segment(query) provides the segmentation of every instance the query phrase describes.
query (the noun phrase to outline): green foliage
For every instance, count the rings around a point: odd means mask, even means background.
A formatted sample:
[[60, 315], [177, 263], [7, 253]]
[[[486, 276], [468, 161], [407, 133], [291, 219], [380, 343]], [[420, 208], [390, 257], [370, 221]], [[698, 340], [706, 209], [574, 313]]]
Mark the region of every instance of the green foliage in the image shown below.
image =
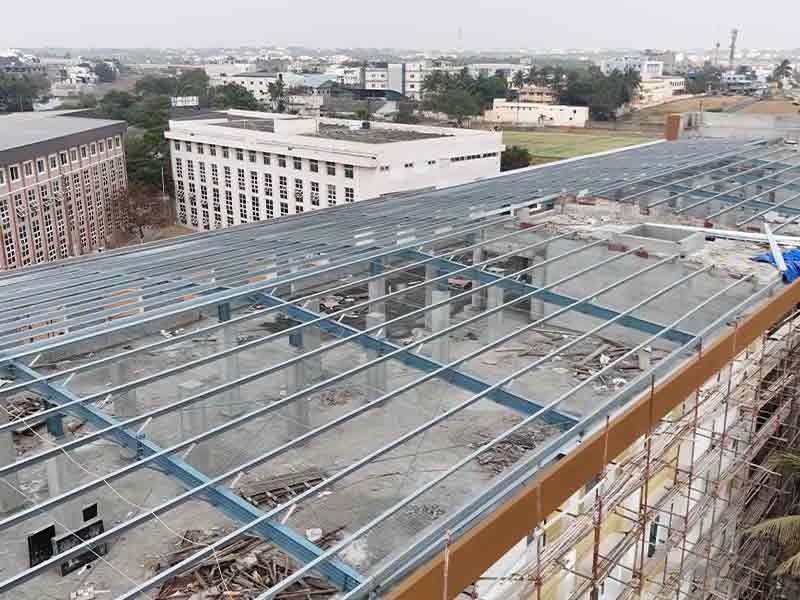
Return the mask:
[[778, 82], [781, 87], [783, 86], [783, 80], [791, 77], [793, 70], [790, 61], [787, 59], [783, 59], [778, 66], [774, 69], [773, 76], [774, 80]]
[[507, 171], [526, 167], [530, 165], [532, 158], [530, 151], [525, 146], [514, 145], [507, 148], [501, 155], [501, 171]]
[[135, 96], [127, 92], [121, 91], [110, 91], [102, 97], [97, 106], [97, 113], [106, 118], [117, 120], [127, 120], [130, 110], [138, 100]]
[[717, 68], [707, 63], [702, 69], [697, 71], [688, 78], [686, 91], [690, 94], [705, 94], [711, 88], [718, 87], [721, 79], [721, 71]]
[[97, 76], [100, 82], [104, 83], [108, 83], [112, 82], [116, 80], [116, 73], [114, 69], [105, 62], [98, 62], [94, 68], [94, 72]]
[[163, 158], [159, 160], [157, 151], [164, 143], [154, 139], [149, 133], [142, 136], [128, 136], [126, 144], [128, 178], [131, 183], [157, 189], [161, 189], [161, 179], [162, 167], [165, 167], [165, 177], [168, 173], [168, 163]]
[[370, 113], [367, 107], [360, 107], [355, 110], [355, 115], [356, 119], [363, 121], [368, 121], [370, 117]]
[[464, 69], [456, 75], [437, 71], [431, 74], [423, 83], [423, 91], [425, 95], [424, 105], [427, 109], [446, 113], [451, 117], [460, 120], [467, 116], [478, 115], [486, 108], [490, 108], [495, 98], [505, 98], [507, 90], [507, 82], [503, 78], [495, 76], [491, 77], [481, 76], [477, 78], [473, 77]]
[[277, 81], [269, 83], [268, 87], [272, 108], [275, 112], [282, 113], [285, 111], [285, 100], [286, 92], [285, 85], [282, 79], [278, 79]]
[[411, 112], [407, 110], [401, 110], [396, 114], [394, 118], [394, 122], [400, 124], [416, 124], [418, 121], [417, 117]]
[[553, 87], [554, 91], [558, 94], [560, 103], [568, 105], [589, 107], [592, 117], [598, 120], [607, 120], [615, 118], [616, 112], [620, 107], [633, 101], [641, 85], [641, 76], [637, 71], [629, 70], [624, 73], [616, 70], [608, 75], [603, 74], [599, 68], [593, 67], [584, 72], [574, 71], [563, 74], [557, 73], [558, 85]]
[[0, 73], [0, 112], [32, 111], [34, 101], [48, 91], [50, 87], [49, 82], [42, 76], [21, 75], [21, 76]]
[[168, 125], [169, 115], [169, 111], [171, 104], [170, 98], [166, 96], [146, 96], [133, 105], [128, 112], [128, 119], [129, 124], [148, 130], [151, 129], [158, 129], [163, 133], [166, 129]]
[[216, 108], [221, 109], [226, 109], [231, 108], [245, 110], [258, 110], [259, 106], [258, 102], [251, 92], [241, 85], [233, 83], [230, 83], [225, 85], [212, 88], [209, 93], [209, 97], [212, 105]]

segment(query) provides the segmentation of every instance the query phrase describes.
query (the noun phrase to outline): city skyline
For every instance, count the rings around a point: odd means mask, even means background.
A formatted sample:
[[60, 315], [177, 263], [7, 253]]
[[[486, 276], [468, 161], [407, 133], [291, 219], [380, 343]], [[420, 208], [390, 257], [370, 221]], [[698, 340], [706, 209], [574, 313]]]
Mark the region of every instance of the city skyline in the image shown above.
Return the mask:
[[518, 0], [504, 3], [502, 12], [487, 19], [485, 6], [446, 1], [435, 5], [411, 0], [395, 13], [375, 10], [366, 11], [364, 3], [347, 0], [336, 5], [312, 3], [301, 10], [292, 2], [277, 0], [269, 6], [254, 6], [246, 0], [230, 0], [227, 4], [141, 1], [135, 14], [108, 11], [105, 2], [85, 0], [79, 13], [71, 6], [47, 0], [41, 10], [34, 13], [18, 4], [5, 7], [4, 17], [16, 26], [8, 32], [4, 44], [14, 47], [102, 47], [125, 48], [228, 47], [271, 44], [335, 48], [461, 48], [465, 49], [520, 48], [712, 48], [716, 42], [727, 48], [731, 28], [740, 27], [740, 48], [793, 48], [798, 44], [791, 19], [778, 19], [775, 15], [790, 9], [789, 0], [778, 0], [769, 12], [755, 5], [721, 13], [720, 6], [698, 4], [680, 0], [664, 6], [648, 6], [645, 14], [640, 4], [625, 0], [615, 3], [612, 10], [600, 3], [579, 3], [575, 10], [565, 11], [560, 5], [538, 6]]

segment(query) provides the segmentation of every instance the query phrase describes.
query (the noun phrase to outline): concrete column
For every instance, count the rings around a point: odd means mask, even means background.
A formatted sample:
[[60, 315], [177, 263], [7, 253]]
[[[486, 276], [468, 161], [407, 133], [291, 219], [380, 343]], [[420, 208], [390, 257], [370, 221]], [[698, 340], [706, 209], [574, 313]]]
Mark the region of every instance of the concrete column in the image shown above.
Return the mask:
[[[119, 421], [123, 421], [136, 416], [140, 413], [138, 402], [137, 389], [132, 389], [121, 393], [118, 393], [113, 396], [114, 416]], [[110, 366], [111, 380], [113, 386], [123, 385], [129, 382], [135, 378], [132, 373], [132, 363], [123, 359], [122, 361], [115, 363]], [[123, 458], [131, 458], [135, 457], [135, 452], [123, 446], [120, 446], [120, 456]]]
[[639, 369], [642, 371], [646, 371], [650, 369], [651, 363], [651, 353], [643, 349], [638, 352], [638, 359]]
[[[439, 275], [438, 270], [433, 266], [429, 264], [426, 264], [425, 269], [425, 277], [426, 281], [434, 278]], [[432, 303], [433, 293], [435, 284], [431, 284], [426, 286], [425, 287], [425, 305], [429, 307]], [[425, 328], [429, 330], [432, 328], [432, 319], [431, 312], [427, 311], [425, 314]]]
[[[434, 360], [442, 364], [450, 363], [450, 340], [449, 335], [445, 335], [438, 338], [432, 342], [432, 356]], [[446, 304], [431, 311], [432, 315], [432, 328], [433, 332], [438, 332], [443, 330], [450, 326], [450, 305]], [[434, 290], [432, 298], [434, 304], [449, 299], [450, 295], [450, 291]]]
[[[486, 325], [486, 342], [488, 343], [496, 340], [502, 335], [503, 321], [503, 311], [501, 310], [489, 315]], [[504, 293], [504, 289], [497, 286], [488, 287], [487, 293], [488, 297], [487, 305], [487, 309], [491, 309], [503, 304]]]
[[[306, 372], [306, 379], [309, 383], [317, 381], [321, 379], [323, 374], [323, 369], [322, 352], [304, 360]], [[320, 348], [322, 344], [321, 338], [322, 332], [318, 326], [312, 326], [303, 329], [302, 342], [304, 351], [309, 352]], [[314, 299], [307, 303], [306, 309], [320, 315], [320, 299]]]
[[[370, 395], [381, 394], [385, 392], [387, 388], [387, 363], [384, 361], [366, 370], [366, 384], [369, 389]], [[371, 313], [366, 316], [366, 324], [367, 328], [373, 327], [385, 322], [385, 315], [382, 313]], [[379, 351], [369, 349], [365, 352], [367, 361], [371, 361], [380, 356]], [[380, 337], [376, 331], [371, 334], [374, 337]]]
[[[19, 482], [16, 472], [5, 477], [3, 481], [0, 481], [0, 514], [15, 511], [23, 505], [25, 501], [24, 495], [17, 491], [19, 488]], [[5, 466], [14, 463], [17, 457], [15, 447], [13, 441], [13, 434], [11, 430], [0, 432], [0, 466]], [[3, 425], [9, 421], [8, 415], [4, 409], [8, 403], [8, 398], [0, 398], [2, 405], [0, 408], [0, 425]]]
[[[181, 409], [179, 417], [180, 425], [181, 439], [187, 439], [208, 430], [208, 418], [205, 400], [198, 403], [192, 404]], [[210, 470], [210, 448], [207, 442], [201, 442], [190, 453], [187, 460], [200, 471], [205, 473]], [[209, 385], [196, 380], [188, 380], [178, 384], [180, 401], [203, 391]]]
[[[308, 398], [301, 398], [292, 402], [287, 409], [288, 422], [287, 423], [287, 435], [289, 439], [295, 439], [310, 430], [310, 414], [309, 409], [310, 407]], [[291, 365], [286, 371], [287, 383], [286, 381], [287, 392], [288, 396], [296, 393], [307, 387], [307, 378], [309, 374], [307, 370], [307, 365], [305, 360], [300, 360]], [[306, 350], [301, 346], [296, 351], [297, 355], [301, 355]]]
[[[49, 498], [58, 496], [74, 487], [75, 477], [75, 468], [69, 456], [61, 452], [45, 462], [45, 472], [48, 484]], [[77, 508], [73, 502], [67, 502], [55, 508], [52, 512], [57, 527], [62, 527], [65, 531], [73, 531], [80, 528], [82, 524], [82, 518], [77, 512]], [[56, 437], [48, 434], [48, 438], [55, 444], [63, 445], [67, 440], [66, 436]]]
[[[485, 292], [483, 291], [472, 293], [471, 298], [471, 308], [476, 314], [481, 312], [484, 308], [485, 304]], [[485, 252], [484, 247], [473, 248], [473, 257], [472, 264], [475, 265], [485, 261]], [[485, 233], [482, 229], [479, 234], [475, 234], [474, 243], [477, 243], [483, 241], [485, 237]], [[479, 287], [482, 282], [476, 273], [473, 277], [473, 287]]]
[[[532, 322], [546, 315], [548, 311], [547, 303], [542, 298], [542, 294], [530, 298], [530, 318]], [[529, 281], [531, 286], [538, 288], [545, 287], [548, 283], [548, 271], [549, 267], [545, 265], [532, 270], [529, 275]], [[541, 262], [547, 261], [549, 256], [549, 245], [545, 245], [544, 249], [541, 252]]]
[[[238, 386], [227, 391], [221, 396], [219, 401], [221, 405], [220, 414], [227, 419], [238, 417], [246, 411], [241, 399], [241, 391]], [[239, 355], [235, 353], [227, 356], [223, 359], [222, 376], [225, 383], [238, 379], [240, 375]], [[235, 348], [238, 343], [237, 333], [233, 327], [224, 327], [219, 335], [222, 341], [217, 343], [217, 350]], [[218, 318], [220, 322], [230, 321], [231, 316], [230, 303], [218, 305]]]

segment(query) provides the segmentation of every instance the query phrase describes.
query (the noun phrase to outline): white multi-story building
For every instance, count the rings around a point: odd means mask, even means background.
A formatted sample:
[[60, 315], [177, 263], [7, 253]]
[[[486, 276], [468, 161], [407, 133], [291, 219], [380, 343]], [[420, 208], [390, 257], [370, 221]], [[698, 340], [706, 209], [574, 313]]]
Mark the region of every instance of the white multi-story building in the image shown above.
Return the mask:
[[198, 230], [219, 228], [295, 214], [405, 191], [431, 189], [470, 182], [499, 173], [503, 145], [501, 134], [494, 132], [379, 123], [363, 124], [359, 121], [308, 118], [289, 115], [231, 110], [203, 120], [172, 120], [165, 135], [172, 144], [172, 165], [179, 222]]
[[601, 67], [602, 72], [607, 75], [616, 70], [624, 73], [628, 70], [638, 71], [643, 79], [662, 77], [664, 73], [664, 64], [662, 61], [652, 60], [642, 57], [635, 57], [625, 56], [608, 59], [602, 62]]
[[0, 117], [0, 231], [2, 235], [2, 250], [0, 254], [0, 269], [12, 269], [92, 252], [107, 245], [126, 225], [126, 212], [121, 200], [127, 187], [124, 144], [126, 122], [81, 117], [55, 112], [29, 112]]
[[242, 73], [230, 75], [220, 75], [218, 79], [220, 85], [226, 85], [232, 83], [240, 85], [250, 91], [259, 102], [266, 103], [270, 101], [269, 84], [282, 80], [286, 89], [288, 90], [294, 87], [303, 85], [304, 81], [304, 76], [291, 73], [277, 73], [255, 72], [253, 73]]

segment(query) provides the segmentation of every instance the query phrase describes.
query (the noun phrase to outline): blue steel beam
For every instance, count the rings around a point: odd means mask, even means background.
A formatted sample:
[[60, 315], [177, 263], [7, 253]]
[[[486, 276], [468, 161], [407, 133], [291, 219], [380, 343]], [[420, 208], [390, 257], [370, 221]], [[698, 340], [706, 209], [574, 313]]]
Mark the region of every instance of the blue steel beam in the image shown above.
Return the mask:
[[[542, 409], [542, 405], [523, 397], [502, 389], [491, 390], [487, 397], [500, 404], [524, 415], [530, 415]], [[480, 393], [493, 386], [482, 380], [457, 369], [447, 369], [441, 377], [449, 383], [472, 393]], [[426, 357], [409, 351], [400, 353], [392, 358], [412, 368], [428, 373], [441, 369], [444, 365]], [[399, 350], [401, 347], [386, 340], [369, 335], [362, 335], [354, 340], [367, 349], [383, 354]], [[336, 337], [343, 338], [359, 333], [357, 329], [332, 320], [319, 322], [320, 329]], [[306, 322], [318, 319], [323, 315], [294, 305], [280, 307], [289, 317], [300, 322]], [[555, 411], [549, 411], [542, 417], [547, 423], [567, 429], [578, 422], [574, 417], [566, 413]], [[267, 306], [283, 305], [283, 301], [271, 295], [261, 293], [252, 295], [257, 303]]]
[[[665, 329], [664, 325], [636, 317], [626, 316], [619, 320], [619, 325], [630, 328], [652, 335]], [[605, 320], [609, 320], [619, 315], [619, 311], [592, 303], [586, 303], [576, 307], [574, 311]], [[566, 306], [576, 303], [577, 299], [572, 297], [547, 290], [539, 294], [538, 298], [548, 303], [560, 306]], [[539, 289], [523, 282], [510, 280], [499, 281], [498, 286], [509, 290], [518, 295], [529, 294]], [[501, 278], [491, 273], [477, 269], [465, 271], [465, 277], [478, 279], [483, 283], [492, 283], [497, 281]], [[662, 337], [676, 343], [683, 344], [694, 338], [693, 334], [676, 329], [671, 329]], [[442, 271], [448, 272], [463, 269], [465, 265], [441, 258], [430, 263]], [[417, 260], [433, 257], [423, 252], [412, 250], [405, 250], [401, 254]]]
[[[273, 520], [268, 520], [252, 529], [257, 533], [303, 564], [309, 563], [323, 553], [321, 549], [289, 528]], [[233, 520], [246, 525], [260, 518], [264, 513], [226, 487], [219, 485], [208, 488], [204, 493], [206, 499]], [[163, 456], [154, 461], [159, 468], [190, 490], [210, 481], [208, 477], [184, 461], [170, 456]], [[363, 575], [338, 560], [320, 564], [319, 572], [340, 590], [345, 591], [353, 588], [363, 580]], [[162, 448], [138, 434], [132, 433], [124, 428], [118, 428], [110, 432], [117, 442], [144, 457], [158, 453]], [[98, 429], [104, 429], [116, 424], [115, 420], [96, 407], [74, 404], [64, 410]], [[57, 384], [37, 383], [31, 386], [51, 404], [60, 405], [75, 401], [78, 397], [66, 388]], [[9, 369], [14, 377], [29, 380], [40, 378], [38, 372], [19, 362], [13, 361]]]

